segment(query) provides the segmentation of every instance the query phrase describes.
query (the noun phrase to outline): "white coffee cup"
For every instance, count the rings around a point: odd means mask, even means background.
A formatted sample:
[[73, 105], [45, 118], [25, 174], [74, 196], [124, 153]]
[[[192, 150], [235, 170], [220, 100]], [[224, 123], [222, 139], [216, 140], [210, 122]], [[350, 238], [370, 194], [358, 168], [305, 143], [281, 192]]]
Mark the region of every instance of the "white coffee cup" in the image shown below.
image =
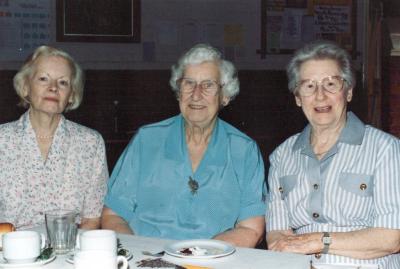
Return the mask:
[[128, 262], [126, 258], [122, 256], [118, 256], [110, 251], [100, 250], [82, 250], [84, 251], [79, 251], [75, 253], [74, 260], [74, 269], [86, 269], [90, 268], [103, 269], [128, 269]]
[[82, 251], [95, 250], [108, 251], [116, 256], [117, 252], [117, 237], [115, 231], [109, 230], [103, 229], [105, 230], [95, 230], [85, 231], [79, 234], [78, 235], [77, 245], [77, 249]]
[[3, 252], [3, 256], [5, 260], [9, 263], [30, 263], [35, 261], [40, 254], [42, 249], [45, 247], [46, 239], [45, 235], [34, 231], [17, 231], [4, 234], [2, 238]]

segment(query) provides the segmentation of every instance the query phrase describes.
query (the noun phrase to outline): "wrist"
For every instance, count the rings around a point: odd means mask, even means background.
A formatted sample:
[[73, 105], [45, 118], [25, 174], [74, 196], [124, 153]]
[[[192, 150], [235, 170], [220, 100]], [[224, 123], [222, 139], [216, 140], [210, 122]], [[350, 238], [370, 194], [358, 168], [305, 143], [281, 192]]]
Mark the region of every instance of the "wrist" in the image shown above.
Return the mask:
[[321, 240], [323, 244], [323, 248], [321, 252], [323, 254], [327, 254], [329, 251], [330, 246], [332, 242], [332, 239], [329, 232], [323, 232]]

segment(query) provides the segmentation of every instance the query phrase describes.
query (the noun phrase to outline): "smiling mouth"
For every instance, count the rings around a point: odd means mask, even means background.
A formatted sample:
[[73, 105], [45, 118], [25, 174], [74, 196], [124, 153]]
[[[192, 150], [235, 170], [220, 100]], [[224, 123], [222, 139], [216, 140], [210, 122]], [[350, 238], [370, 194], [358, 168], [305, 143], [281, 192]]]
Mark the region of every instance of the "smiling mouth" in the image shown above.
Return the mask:
[[325, 106], [323, 107], [316, 107], [315, 106], [314, 111], [318, 113], [323, 113], [330, 112], [332, 108], [331, 106]]
[[190, 106], [189, 104], [189, 108], [197, 110], [203, 109], [206, 107], [202, 105], [195, 105], [191, 104]]

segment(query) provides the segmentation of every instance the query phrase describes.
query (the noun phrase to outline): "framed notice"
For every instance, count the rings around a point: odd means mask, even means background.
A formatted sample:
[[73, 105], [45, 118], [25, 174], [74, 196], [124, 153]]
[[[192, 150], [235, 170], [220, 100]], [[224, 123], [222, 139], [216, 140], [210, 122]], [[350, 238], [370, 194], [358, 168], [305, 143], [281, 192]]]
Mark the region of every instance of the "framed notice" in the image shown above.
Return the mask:
[[337, 42], [355, 56], [356, 28], [355, 20], [356, 16], [356, 0], [315, 0], [311, 1], [303, 0], [261, 0], [261, 47], [258, 52], [261, 56], [261, 58], [265, 58], [266, 54], [291, 54], [293, 51], [307, 43], [319, 39], [325, 39]]
[[57, 31], [56, 36], [57, 41], [62, 42], [140, 42], [140, 0], [56, 0]]

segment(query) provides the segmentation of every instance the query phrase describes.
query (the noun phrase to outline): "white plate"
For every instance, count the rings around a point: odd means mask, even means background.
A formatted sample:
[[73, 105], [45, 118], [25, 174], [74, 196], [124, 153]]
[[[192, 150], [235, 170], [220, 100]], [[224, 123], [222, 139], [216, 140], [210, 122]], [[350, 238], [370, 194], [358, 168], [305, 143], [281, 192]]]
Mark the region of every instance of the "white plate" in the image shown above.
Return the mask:
[[[121, 248], [125, 250], [127, 254], [126, 253], [125, 257], [128, 261], [132, 259], [133, 255], [130, 251], [124, 248]], [[74, 264], [74, 254], [71, 254], [67, 256], [66, 261], [67, 262], [71, 264]], [[121, 250], [120, 248], [119, 250]]]
[[[235, 247], [225, 242], [217, 240], [201, 239], [197, 240], [189, 240], [181, 241], [173, 243], [166, 245], [164, 249], [167, 254], [178, 257], [182, 258], [201, 259], [217, 258], [229, 255], [235, 252]], [[204, 251], [207, 253], [189, 254], [182, 253], [183, 249], [196, 248], [195, 247], [199, 248]]]
[[42, 266], [53, 261], [56, 257], [57, 256], [53, 255], [48, 259], [44, 260], [40, 260], [30, 263], [9, 263], [3, 258], [3, 254], [1, 252], [0, 254], [0, 268], [12, 268], [33, 267], [37, 267]]

